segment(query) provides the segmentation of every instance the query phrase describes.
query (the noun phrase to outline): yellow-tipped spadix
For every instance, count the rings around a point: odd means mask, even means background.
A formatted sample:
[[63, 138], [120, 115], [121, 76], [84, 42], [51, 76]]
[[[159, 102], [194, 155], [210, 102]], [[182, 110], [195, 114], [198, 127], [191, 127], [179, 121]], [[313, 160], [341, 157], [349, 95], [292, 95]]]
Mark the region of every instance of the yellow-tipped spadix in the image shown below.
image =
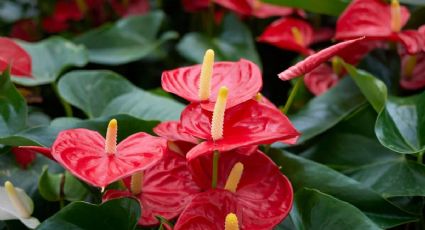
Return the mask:
[[10, 181], [6, 181], [4, 185], [9, 199], [16, 210], [19, 214], [21, 218], [30, 218], [31, 216], [30, 210], [25, 206], [23, 202], [20, 198], [14, 186]]
[[401, 8], [398, 0], [392, 0], [391, 3], [391, 28], [393, 32], [400, 32], [401, 30], [402, 24], [401, 26], [402, 21], [401, 14]]
[[106, 153], [110, 154], [114, 154], [116, 153], [117, 141], [117, 128], [118, 130], [117, 124], [117, 120], [115, 119], [113, 119], [109, 122], [106, 135], [105, 145], [105, 149]]
[[301, 46], [304, 46], [304, 38], [300, 30], [296, 27], [292, 27], [291, 30], [293, 37], [296, 43]]
[[137, 172], [131, 176], [130, 189], [132, 194], [136, 195], [142, 192], [143, 183], [143, 179], [144, 173], [142, 172]]
[[224, 117], [226, 106], [228, 92], [228, 88], [224, 86], [219, 89], [219, 90], [214, 108], [212, 120], [211, 125], [211, 136], [214, 141], [217, 140], [221, 139], [223, 136]]
[[226, 215], [225, 224], [225, 230], [239, 230], [239, 225], [237, 216], [233, 213], [230, 213]]
[[210, 96], [211, 90], [211, 80], [213, 72], [214, 58], [214, 52], [212, 49], [208, 49], [205, 54], [203, 60], [202, 66], [201, 69], [201, 73], [199, 83], [199, 92], [198, 92], [200, 101], [201, 100], [208, 100]]
[[236, 192], [237, 188], [237, 187], [242, 176], [243, 170], [244, 170], [244, 166], [241, 162], [237, 162], [233, 167], [228, 177], [224, 188], [229, 191], [232, 192]]

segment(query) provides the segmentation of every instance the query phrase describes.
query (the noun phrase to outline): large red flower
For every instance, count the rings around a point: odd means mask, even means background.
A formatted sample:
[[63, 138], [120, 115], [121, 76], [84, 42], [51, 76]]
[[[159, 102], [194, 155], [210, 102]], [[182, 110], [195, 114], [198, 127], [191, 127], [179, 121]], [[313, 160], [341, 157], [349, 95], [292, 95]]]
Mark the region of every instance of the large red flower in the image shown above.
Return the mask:
[[143, 180], [140, 186], [142, 191], [136, 195], [132, 193], [131, 177], [125, 178], [124, 181], [127, 190], [122, 191], [118, 190], [109, 190], [103, 195], [103, 200], [107, 200], [120, 197], [126, 197], [133, 196], [139, 200], [142, 210], [142, 215], [139, 220], [139, 224], [144, 225], [151, 225], [158, 224], [158, 220], [154, 216], [161, 216], [169, 220], [173, 219], [179, 215], [190, 201], [193, 194], [197, 193], [201, 190], [194, 182], [188, 169], [185, 157], [170, 151], [166, 151], [162, 159], [154, 164], [151, 168], [143, 171]]
[[294, 144], [300, 135], [290, 122], [289, 119], [278, 110], [266, 104], [257, 102], [253, 99], [232, 108], [226, 110], [224, 117], [223, 138], [214, 141], [211, 136], [212, 118], [212, 113], [202, 109], [199, 103], [192, 103], [186, 107], [181, 116], [181, 125], [184, 131], [195, 137], [206, 140], [195, 147], [188, 152], [187, 157], [189, 160], [207, 152], [216, 150], [221, 151], [226, 151], [244, 146], [260, 144], [270, 144], [277, 141], [283, 141], [289, 144]]
[[396, 7], [390, 5], [381, 0], [354, 0], [346, 9], [337, 21], [336, 38], [337, 39], [345, 40], [366, 36], [366, 39], [370, 39], [392, 41], [401, 42], [405, 47], [408, 53], [415, 53], [422, 49], [423, 44], [420, 40], [419, 35], [416, 31], [411, 30], [401, 31], [401, 29], [407, 22], [410, 16], [410, 14], [407, 8], [402, 6]]
[[82, 180], [94, 186], [105, 187], [109, 184], [139, 171], [144, 170], [150, 167], [160, 160], [167, 146], [165, 139], [151, 136], [145, 133], [136, 133], [125, 139], [115, 146], [115, 152], [110, 152], [104, 148], [110, 145], [98, 132], [85, 129], [73, 129], [64, 131], [59, 134], [52, 147], [52, 155], [54, 159], [73, 174]]
[[278, 75], [280, 79], [285, 80], [289, 80], [302, 75], [311, 71], [334, 56], [337, 56], [346, 49], [354, 45], [358, 42], [364, 39], [364, 37], [359, 38], [338, 43], [309, 56], [307, 58], [282, 72]]
[[218, 62], [214, 63], [211, 84], [211, 93], [208, 100], [202, 101], [200, 100], [198, 95], [201, 70], [201, 65], [179, 68], [174, 70], [162, 72], [162, 86], [165, 91], [173, 93], [191, 102], [201, 102], [204, 109], [211, 111], [213, 110], [219, 88], [225, 86], [229, 89], [229, 93], [227, 101], [227, 109], [248, 100], [252, 98], [258, 93], [262, 86], [262, 77], [259, 68], [253, 63], [242, 58], [239, 62]]
[[313, 41], [313, 36], [314, 32], [313, 29], [309, 23], [303, 20], [294, 18], [283, 18], [276, 21], [269, 25], [258, 39], [261, 42], [265, 42], [271, 44], [280, 48], [294, 51], [305, 55], [309, 55], [315, 52], [308, 48]]
[[30, 77], [32, 70], [32, 61], [30, 56], [27, 52], [11, 39], [3, 37], [0, 37], [0, 72], [4, 71], [9, 65], [11, 69], [11, 74], [17, 76]]
[[254, 16], [260, 18], [265, 18], [275, 16], [287, 16], [297, 11], [291, 8], [277, 6], [261, 2], [261, 0], [212, 0], [216, 3], [241, 15], [246, 16]]
[[[223, 229], [226, 215], [230, 213], [235, 213], [238, 217], [240, 229], [271, 229], [285, 218], [291, 209], [293, 200], [293, 194], [292, 187], [288, 179], [281, 173], [276, 165], [262, 152], [256, 150], [249, 155], [244, 154], [234, 151], [220, 153], [218, 168], [218, 180], [216, 189], [211, 189], [212, 153], [189, 161], [189, 166], [195, 180], [199, 186], [207, 191], [196, 195], [185, 209], [179, 218], [175, 226], [175, 230], [186, 229]], [[243, 170], [235, 191], [227, 190], [226, 185], [230, 173], [232, 169], [237, 163], [243, 163]]]

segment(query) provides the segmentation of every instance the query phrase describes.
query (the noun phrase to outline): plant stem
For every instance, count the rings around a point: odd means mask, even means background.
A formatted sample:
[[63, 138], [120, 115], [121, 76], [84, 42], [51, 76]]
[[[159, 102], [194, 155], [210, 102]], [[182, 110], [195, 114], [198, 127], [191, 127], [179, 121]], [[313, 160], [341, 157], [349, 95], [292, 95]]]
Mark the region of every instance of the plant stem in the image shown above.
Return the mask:
[[58, 90], [57, 85], [54, 81], [53, 83], [51, 83], [52, 88], [55, 93], [57, 97], [60, 101], [64, 109], [65, 113], [67, 117], [72, 117], [73, 115], [72, 106], [71, 108], [70, 104], [65, 101], [60, 95]]
[[213, 153], [213, 157], [212, 174], [212, 179], [211, 186], [213, 189], [216, 188], [217, 184], [218, 172], [218, 164], [220, 153], [219, 151], [215, 150]]
[[425, 151], [421, 151], [420, 153], [419, 151], [417, 158], [417, 162], [422, 164], [423, 162], [423, 156], [425, 152]]
[[287, 114], [294, 100], [296, 95], [299, 90], [299, 89], [303, 82], [304, 76], [303, 76], [299, 78], [292, 89], [287, 101], [284, 107], [281, 111], [285, 114]]

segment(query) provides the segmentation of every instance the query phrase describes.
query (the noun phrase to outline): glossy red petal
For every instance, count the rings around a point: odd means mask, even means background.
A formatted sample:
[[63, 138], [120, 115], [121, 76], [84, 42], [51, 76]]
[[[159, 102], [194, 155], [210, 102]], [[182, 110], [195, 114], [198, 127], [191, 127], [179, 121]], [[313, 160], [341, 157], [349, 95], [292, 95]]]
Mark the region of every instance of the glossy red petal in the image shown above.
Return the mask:
[[223, 139], [213, 141], [210, 136], [211, 120], [211, 113], [202, 109], [199, 105], [194, 103], [189, 105], [182, 113], [181, 118], [181, 124], [183, 129], [190, 134], [199, 138], [207, 140], [190, 150], [187, 156], [189, 159], [213, 150], [226, 151], [244, 146], [260, 144], [270, 144], [277, 141], [283, 141], [289, 144], [294, 144], [300, 135], [290, 122], [289, 119], [278, 110], [267, 105], [253, 100], [246, 102], [225, 111]]
[[145, 133], [138, 133], [131, 136], [122, 141], [117, 147], [117, 154], [107, 154], [104, 149], [105, 140], [98, 132], [85, 129], [74, 129], [63, 131], [59, 134], [52, 147], [52, 155], [58, 163], [59, 163], [73, 174], [82, 180], [94, 186], [104, 187], [113, 182], [130, 175], [138, 171], [143, 170], [151, 166], [160, 160], [166, 148], [166, 140], [158, 137], [153, 137]]
[[264, 3], [259, 0], [251, 0], [251, 5], [252, 3], [253, 7], [252, 15], [258, 18], [266, 18], [276, 16], [286, 16], [290, 15], [294, 13], [297, 13], [295, 9], [292, 8], [279, 6], [270, 4]]
[[[215, 103], [218, 91], [221, 86], [226, 86], [229, 90], [227, 102], [227, 109], [248, 100], [255, 96], [262, 86], [262, 78], [261, 73], [257, 65], [247, 60], [242, 59], [237, 62], [215, 62], [214, 67], [211, 85], [211, 94], [209, 100], [202, 103], [203, 108], [212, 111]], [[166, 92], [170, 92], [184, 98], [189, 101], [194, 102], [199, 102], [198, 93], [201, 65], [194, 65], [196, 66], [185, 67], [163, 72], [162, 77], [162, 86]]]
[[405, 72], [406, 66], [408, 62], [409, 56], [407, 55], [403, 55], [401, 60], [402, 68], [402, 73], [400, 83], [401, 87], [408, 90], [418, 90], [425, 87], [425, 52], [421, 52], [416, 55], [416, 64], [413, 70], [413, 72], [411, 76], [406, 76]]
[[404, 48], [408, 54], [415, 54], [424, 50], [425, 48], [425, 36], [420, 33], [419, 31], [413, 30], [406, 30], [397, 34], [399, 40], [403, 45]]
[[325, 27], [321, 27], [323, 28], [318, 28], [318, 29], [314, 31], [314, 35], [312, 39], [312, 44], [317, 43], [330, 41], [334, 36], [335, 32], [333, 28]]
[[[140, 201], [142, 209], [142, 215], [139, 220], [139, 224], [144, 225], [152, 225], [159, 224], [155, 216], [159, 215], [169, 220], [173, 219], [179, 215], [190, 201], [192, 199], [192, 195], [200, 191], [199, 187], [195, 184], [187, 167], [186, 159], [179, 154], [167, 151], [162, 159], [150, 168], [144, 171], [142, 191], [140, 194], [134, 196]], [[133, 196], [130, 192], [124, 191], [107, 191], [103, 198], [104, 200], [108, 200], [114, 198], [126, 196]], [[130, 185], [130, 177], [123, 179], [129, 191]]]
[[312, 55], [307, 57], [307, 58], [284, 71], [279, 74], [278, 75], [281, 80], [289, 80], [302, 75], [311, 71], [334, 56], [336, 56], [345, 49], [360, 41], [364, 39], [364, 37], [359, 38], [342, 42], [339, 43], [322, 50]]
[[29, 77], [31, 76], [32, 68], [32, 63], [30, 55], [27, 52], [11, 39], [3, 37], [0, 37], [0, 72], [4, 71], [8, 66], [11, 66], [11, 74], [18, 76]]
[[51, 149], [49, 148], [38, 146], [20, 146], [16, 148], [18, 148], [23, 150], [32, 151], [38, 153], [39, 153], [52, 160], [54, 160], [54, 159], [51, 153]]
[[187, 133], [182, 129], [179, 121], [165, 121], [167, 122], [163, 122], [156, 126], [153, 130], [157, 135], [166, 138], [167, 140], [174, 141], [182, 141], [196, 144], [198, 143], [198, 139], [191, 135]]
[[[283, 49], [291, 50], [305, 55], [309, 55], [314, 52], [307, 47], [312, 43], [314, 31], [310, 24], [303, 20], [298, 19], [294, 18], [283, 18], [276, 21], [269, 25], [258, 39], [258, 41], [268, 43]], [[293, 28], [297, 28], [300, 33], [303, 40], [303, 44], [299, 44], [296, 40], [293, 33]]]
[[218, 4], [223, 7], [242, 15], [247, 16], [251, 15], [252, 13], [252, 6], [250, 2], [252, 0], [212, 0], [217, 4]]
[[304, 80], [305, 85], [309, 90], [311, 92], [316, 96], [321, 94], [325, 92], [335, 85], [336, 85], [339, 80], [338, 76], [334, 73], [331, 67], [326, 64], [321, 65], [305, 75]]
[[[183, 229], [177, 226], [195, 226], [199, 221], [209, 226], [213, 227], [218, 223], [224, 224], [224, 217], [230, 212], [234, 212], [238, 217], [241, 225], [241, 229], [270, 229], [281, 221], [289, 212], [292, 206], [293, 196], [292, 186], [287, 178], [280, 172], [278, 168], [264, 153], [257, 151], [249, 155], [241, 154], [234, 151], [220, 153], [218, 173], [218, 178], [217, 189], [209, 191], [196, 195], [188, 206], [181, 215], [176, 225], [176, 229]], [[212, 152], [208, 154], [189, 162], [189, 166], [195, 179], [203, 189], [210, 189], [211, 177]], [[233, 165], [240, 161], [244, 166], [242, 176], [235, 193], [222, 190]], [[216, 209], [222, 211], [216, 213]]]
[[13, 147], [10, 151], [14, 154], [16, 162], [24, 169], [26, 169], [36, 158], [36, 153], [33, 151], [25, 149], [22, 149], [17, 147]]
[[[343, 40], [351, 39], [363, 36], [370, 38], [391, 39], [393, 32], [391, 28], [391, 6], [383, 1], [379, 0], [354, 0], [345, 10], [338, 19], [336, 27], [336, 39]], [[404, 26], [410, 17], [410, 13], [406, 7], [401, 6], [401, 25]]]
[[350, 46], [342, 50], [338, 53], [338, 57], [342, 58], [344, 61], [352, 65], [356, 65], [370, 52], [375, 49], [380, 48], [386, 48], [387, 44], [387, 43], [381, 41], [365, 40], [367, 39], [357, 42]]

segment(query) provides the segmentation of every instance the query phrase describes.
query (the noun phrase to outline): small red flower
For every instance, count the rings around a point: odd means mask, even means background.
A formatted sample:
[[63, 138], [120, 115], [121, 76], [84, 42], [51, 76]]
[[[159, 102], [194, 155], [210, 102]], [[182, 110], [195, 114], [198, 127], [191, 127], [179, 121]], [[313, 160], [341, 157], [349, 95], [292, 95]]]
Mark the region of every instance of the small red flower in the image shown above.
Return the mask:
[[[179, 215], [190, 201], [193, 194], [198, 193], [200, 189], [194, 182], [188, 169], [185, 157], [170, 151], [166, 151], [162, 159], [154, 164], [152, 167], [141, 172], [141, 177], [133, 176], [133, 182], [131, 177], [124, 178], [124, 182], [127, 190], [123, 191], [115, 190], [108, 190], [103, 197], [104, 201], [115, 198], [124, 197], [134, 197], [139, 200], [142, 211], [142, 215], [139, 220], [139, 225], [153, 225], [158, 224], [158, 220], [154, 217], [159, 215], [169, 220], [173, 219]], [[136, 179], [140, 179], [138, 183], [134, 181]]]
[[217, 140], [213, 140], [211, 129], [212, 129], [213, 113], [202, 109], [199, 103], [193, 103], [187, 106], [182, 113], [180, 122], [184, 131], [195, 137], [205, 140], [188, 152], [187, 157], [190, 160], [204, 153], [216, 150], [221, 151], [228, 151], [239, 147], [260, 144], [270, 144], [277, 141], [283, 141], [289, 144], [294, 144], [300, 135], [290, 122], [289, 119], [278, 110], [266, 104], [260, 103], [253, 99], [225, 111], [222, 130], [223, 130], [222, 138]]
[[214, 2], [220, 5], [241, 15], [246, 16], [254, 16], [260, 18], [265, 18], [275, 16], [286, 16], [298, 12], [291, 8], [277, 6], [261, 2], [261, 0], [214, 0]]
[[32, 42], [39, 40], [41, 37], [40, 33], [34, 20], [30, 19], [25, 19], [15, 22], [13, 25], [9, 35], [10, 37]]
[[166, 149], [167, 144], [165, 139], [151, 136], [145, 133], [136, 133], [125, 139], [117, 145], [116, 141], [117, 133], [117, 127], [116, 120], [112, 120], [109, 125], [106, 137], [106, 140], [97, 132], [85, 129], [75, 129], [62, 131], [58, 136], [52, 147], [52, 155], [54, 159], [73, 174], [82, 180], [94, 186], [101, 187], [105, 187], [109, 184], [139, 171], [145, 170], [153, 165], [162, 158], [163, 153]]
[[72, 0], [60, 0], [56, 2], [55, 8], [52, 15], [43, 19], [42, 24], [44, 30], [49, 33], [56, 33], [61, 32], [69, 28], [69, 21], [78, 21], [82, 20], [84, 16], [84, 12], [79, 7], [76, 1]]
[[0, 37], [0, 72], [4, 71], [10, 65], [12, 75], [26, 77], [31, 77], [32, 69], [32, 63], [31, 56], [27, 52], [11, 39], [3, 37]]
[[213, 66], [212, 74], [210, 82], [211, 87], [210, 90], [211, 92], [209, 96], [206, 100], [201, 100], [199, 94], [200, 85], [201, 65], [196, 65], [163, 72], [162, 77], [162, 86], [165, 91], [170, 92], [186, 99], [191, 102], [201, 102], [203, 108], [212, 111], [215, 103], [218, 91], [221, 86], [226, 86], [229, 90], [229, 94], [226, 107], [229, 108], [248, 100], [252, 98], [258, 93], [262, 86], [262, 77], [259, 68], [253, 63], [242, 58], [239, 62], [216, 62]]
[[289, 80], [302, 75], [311, 71], [323, 63], [327, 61], [332, 57], [337, 56], [347, 48], [364, 39], [364, 37], [359, 38], [342, 42], [329, 47], [307, 57], [307, 58], [284, 71], [278, 74], [279, 78], [283, 80]]
[[36, 158], [36, 152], [30, 150], [24, 149], [17, 147], [13, 147], [10, 151], [14, 154], [16, 162], [22, 167], [20, 168], [26, 169]]
[[392, 41], [401, 42], [410, 54], [415, 53], [422, 49], [423, 44], [418, 39], [418, 32], [411, 30], [401, 31], [402, 27], [406, 24], [410, 16], [410, 14], [407, 8], [399, 5], [398, 1], [393, 0], [391, 4], [387, 4], [383, 1], [379, 0], [354, 0], [346, 9], [337, 21], [336, 39], [345, 40], [366, 36], [366, 39]]
[[208, 9], [209, 6], [211, 1], [213, 0], [195, 0], [197, 1], [189, 0], [181, 0], [182, 4], [185, 11], [190, 12], [195, 12], [203, 10]]
[[197, 194], [185, 209], [179, 218], [175, 226], [175, 230], [186, 229], [224, 229], [226, 215], [230, 213], [236, 214], [239, 223], [240, 229], [271, 229], [285, 218], [291, 209], [293, 200], [293, 194], [292, 187], [288, 179], [281, 173], [276, 165], [263, 153], [255, 149], [250, 155], [242, 154], [235, 151], [220, 153], [219, 162], [217, 188], [211, 190], [212, 153], [205, 155], [188, 162], [193, 176], [198, 185], [207, 191]]
[[271, 44], [280, 48], [294, 51], [305, 55], [309, 55], [315, 52], [308, 48], [313, 41], [313, 37], [314, 31], [310, 24], [303, 20], [294, 18], [283, 18], [276, 21], [269, 25], [258, 39], [261, 42], [265, 42]]

